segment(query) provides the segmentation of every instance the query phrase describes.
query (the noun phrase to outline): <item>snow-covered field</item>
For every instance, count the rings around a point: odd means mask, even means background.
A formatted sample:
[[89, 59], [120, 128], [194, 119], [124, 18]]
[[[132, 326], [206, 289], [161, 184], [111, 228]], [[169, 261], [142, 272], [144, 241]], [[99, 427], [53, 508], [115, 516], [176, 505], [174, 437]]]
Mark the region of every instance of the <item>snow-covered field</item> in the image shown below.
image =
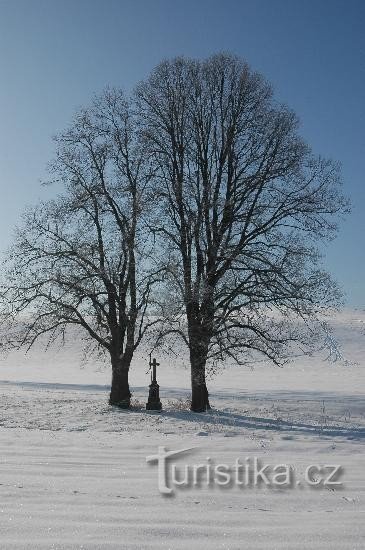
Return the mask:
[[[0, 361], [0, 436], [1, 452], [0, 479], [0, 550], [101, 549], [232, 549], [321, 549], [365, 549], [365, 310], [347, 310], [333, 321], [347, 362], [325, 363], [321, 357], [302, 359], [281, 370], [263, 362], [254, 369], [227, 368], [209, 383], [213, 411], [202, 415], [188, 412], [189, 373], [177, 359], [162, 358], [158, 374], [164, 408], [162, 414], [144, 411], [148, 388], [147, 354], [139, 353], [131, 372], [134, 406], [132, 411], [119, 411], [108, 406], [107, 399], [110, 370], [95, 363], [80, 369], [81, 351], [77, 342], [68, 343], [64, 349], [44, 352], [36, 348], [25, 357], [17, 352]], [[146, 456], [156, 454], [159, 445], [171, 450], [195, 447], [178, 460], [179, 466], [210, 463], [233, 465], [235, 461], [256, 458], [270, 465], [289, 463], [297, 479], [302, 480], [306, 467], [312, 465], [338, 464], [342, 466], [341, 486], [311, 487], [305, 483], [286, 487], [202, 485], [177, 488], [173, 497], [162, 496], [158, 489], [157, 465], [146, 463]]]

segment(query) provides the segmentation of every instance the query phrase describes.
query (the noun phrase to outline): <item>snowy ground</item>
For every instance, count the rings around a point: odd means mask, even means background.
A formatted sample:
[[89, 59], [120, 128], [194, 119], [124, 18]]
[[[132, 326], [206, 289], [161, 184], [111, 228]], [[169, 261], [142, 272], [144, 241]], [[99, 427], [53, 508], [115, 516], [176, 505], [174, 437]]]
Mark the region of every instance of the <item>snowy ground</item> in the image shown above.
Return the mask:
[[[0, 443], [1, 447], [0, 484], [0, 550], [100, 549], [121, 550], [165, 548], [173, 550], [200, 549], [318, 549], [363, 550], [365, 535], [365, 311], [346, 311], [333, 322], [348, 363], [325, 364], [320, 358], [301, 360], [282, 370], [263, 363], [253, 370], [227, 369], [217, 378], [210, 381], [212, 412], [202, 415], [187, 412], [189, 373], [177, 361], [162, 360], [158, 375], [165, 410], [161, 414], [147, 413], [143, 407], [146, 400], [148, 379], [145, 357], [138, 357], [131, 373], [135, 407], [130, 411], [119, 411], [107, 406], [109, 370], [93, 364], [79, 369], [80, 351], [76, 342], [57, 353], [55, 349], [45, 353], [35, 350], [26, 357], [16, 353], [0, 361]], [[309, 464], [342, 464], [342, 486], [313, 488], [305, 484], [281, 488], [273, 487], [201, 486], [176, 489], [174, 497], [164, 497], [158, 491], [157, 466], [146, 464], [146, 455], [155, 454], [161, 445], [173, 450], [191, 447], [196, 448], [179, 460], [183, 464], [206, 464], [209, 456], [214, 464], [257, 458], [268, 464], [289, 463], [299, 480]]]

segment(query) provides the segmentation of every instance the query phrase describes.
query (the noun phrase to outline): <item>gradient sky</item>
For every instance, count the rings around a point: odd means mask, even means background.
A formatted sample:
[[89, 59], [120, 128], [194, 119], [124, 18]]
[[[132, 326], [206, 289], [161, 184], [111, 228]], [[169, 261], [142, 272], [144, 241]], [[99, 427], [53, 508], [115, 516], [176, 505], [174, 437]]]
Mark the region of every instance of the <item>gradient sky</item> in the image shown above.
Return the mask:
[[100, 92], [106, 85], [119, 86], [129, 90], [163, 58], [181, 55], [204, 57], [221, 50], [230, 51], [246, 58], [253, 68], [263, 73], [274, 85], [276, 97], [294, 109], [302, 120], [302, 134], [316, 152], [342, 162], [345, 191], [352, 201], [352, 213], [342, 225], [339, 237], [326, 248], [325, 264], [345, 289], [348, 305], [365, 307], [365, 183], [365, 1], [309, 0], [194, 0], [0, 0], [0, 249], [5, 249], [10, 242], [12, 231], [24, 207], [50, 192], [39, 185], [46, 176], [46, 165], [53, 155], [52, 135], [66, 127], [77, 107], [88, 104], [94, 93]]

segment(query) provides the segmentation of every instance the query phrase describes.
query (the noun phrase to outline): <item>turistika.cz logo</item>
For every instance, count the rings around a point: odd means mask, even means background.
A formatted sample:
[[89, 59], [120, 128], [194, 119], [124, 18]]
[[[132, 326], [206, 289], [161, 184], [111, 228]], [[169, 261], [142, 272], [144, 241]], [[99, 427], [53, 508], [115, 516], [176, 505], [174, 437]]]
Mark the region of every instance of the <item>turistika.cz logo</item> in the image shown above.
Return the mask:
[[342, 486], [341, 476], [343, 472], [342, 465], [326, 464], [311, 464], [306, 466], [299, 480], [296, 476], [296, 470], [292, 465], [283, 463], [279, 464], [270, 464], [264, 463], [256, 456], [242, 459], [236, 458], [232, 464], [216, 463], [208, 456], [204, 463], [178, 465], [174, 461], [198, 448], [194, 447], [168, 451], [165, 446], [158, 446], [158, 454], [146, 456], [146, 463], [157, 464], [158, 478], [158, 489], [162, 495], [174, 495], [175, 489], [190, 487], [235, 487], [239, 488], [264, 486], [274, 488], [295, 488], [306, 485], [310, 487], [337, 487]]

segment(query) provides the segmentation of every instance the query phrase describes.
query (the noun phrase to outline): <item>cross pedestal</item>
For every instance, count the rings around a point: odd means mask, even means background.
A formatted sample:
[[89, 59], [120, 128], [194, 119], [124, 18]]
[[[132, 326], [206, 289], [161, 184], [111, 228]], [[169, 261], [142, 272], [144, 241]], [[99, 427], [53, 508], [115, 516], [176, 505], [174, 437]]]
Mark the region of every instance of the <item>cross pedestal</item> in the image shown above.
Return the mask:
[[152, 362], [150, 360], [150, 367], [152, 367], [151, 378], [151, 383], [149, 386], [149, 394], [148, 401], [146, 404], [146, 410], [153, 410], [160, 411], [162, 408], [162, 406], [159, 395], [159, 386], [156, 379], [156, 367], [160, 365], [157, 363], [155, 357]]

